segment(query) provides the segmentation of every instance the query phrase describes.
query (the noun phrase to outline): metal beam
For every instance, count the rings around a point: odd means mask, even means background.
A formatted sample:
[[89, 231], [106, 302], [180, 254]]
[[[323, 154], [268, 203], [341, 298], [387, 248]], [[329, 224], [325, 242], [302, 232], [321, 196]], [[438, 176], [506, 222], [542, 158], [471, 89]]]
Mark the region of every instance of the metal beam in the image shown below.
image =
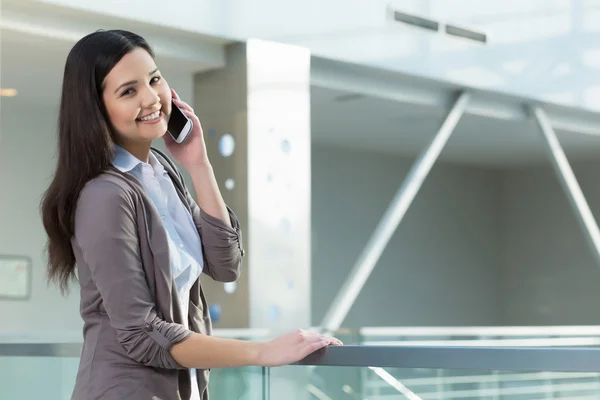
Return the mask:
[[[411, 75], [395, 71], [321, 58], [313, 56], [311, 60], [311, 82], [313, 86], [349, 93], [358, 93], [377, 98], [426, 107], [446, 109], [450, 107], [455, 98], [453, 94], [464, 89], [464, 87], [454, 83]], [[530, 121], [531, 116], [524, 105], [535, 104], [543, 106], [555, 129], [598, 136], [600, 129], [600, 114], [594, 111], [571, 106], [550, 103], [534, 98], [473, 88], [469, 90], [471, 97], [464, 114], [501, 120], [522, 122]]]
[[533, 107], [533, 112], [545, 142], [547, 151], [553, 166], [561, 184], [566, 194], [578, 220], [583, 229], [586, 239], [591, 247], [597, 262], [600, 266], [600, 231], [594, 217], [565, 154], [557, 138], [551, 123], [543, 109], [539, 107]]
[[424, 181], [455, 128], [464, 112], [469, 100], [469, 94], [463, 91], [454, 104], [433, 140], [415, 162], [371, 236], [350, 273], [328, 310], [321, 324], [321, 328], [327, 332], [335, 331], [339, 328], [379, 259], [397, 227], [402, 220]]

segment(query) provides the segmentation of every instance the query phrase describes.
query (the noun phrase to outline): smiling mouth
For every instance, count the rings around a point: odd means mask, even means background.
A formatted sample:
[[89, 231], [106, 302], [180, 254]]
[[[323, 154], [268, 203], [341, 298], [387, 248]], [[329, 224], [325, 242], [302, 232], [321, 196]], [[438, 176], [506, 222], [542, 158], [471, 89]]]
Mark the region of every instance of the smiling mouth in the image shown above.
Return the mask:
[[140, 118], [137, 118], [136, 121], [143, 122], [152, 122], [158, 120], [162, 115], [162, 114], [161, 110], [158, 110], [158, 111]]

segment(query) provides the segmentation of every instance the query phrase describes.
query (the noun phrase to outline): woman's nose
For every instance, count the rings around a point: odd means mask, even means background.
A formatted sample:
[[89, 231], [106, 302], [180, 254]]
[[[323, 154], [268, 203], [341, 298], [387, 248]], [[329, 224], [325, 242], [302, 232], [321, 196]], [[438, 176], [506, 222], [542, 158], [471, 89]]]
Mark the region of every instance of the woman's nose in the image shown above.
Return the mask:
[[142, 103], [142, 107], [145, 108], [151, 108], [158, 104], [160, 104], [160, 97], [154, 90], [150, 89], [151, 90], [147, 90], [143, 98]]

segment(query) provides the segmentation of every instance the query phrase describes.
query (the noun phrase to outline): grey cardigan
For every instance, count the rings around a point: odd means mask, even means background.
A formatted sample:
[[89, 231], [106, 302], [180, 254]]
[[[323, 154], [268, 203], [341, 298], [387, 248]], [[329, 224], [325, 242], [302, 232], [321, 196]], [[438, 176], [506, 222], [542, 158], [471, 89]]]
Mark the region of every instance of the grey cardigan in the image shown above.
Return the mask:
[[[211, 323], [199, 278], [191, 288], [188, 320], [189, 330], [182, 325], [183, 320], [171, 271], [167, 237], [161, 218], [141, 183], [134, 176], [111, 169], [87, 183], [80, 194], [75, 214], [75, 232], [72, 245], [77, 264], [81, 298], [80, 310], [84, 323], [84, 344], [72, 399], [77, 400], [185, 400], [189, 399], [191, 389], [189, 372], [172, 358], [169, 349], [195, 332], [210, 335]], [[172, 179], [182, 201], [190, 212], [201, 237], [204, 256], [204, 273], [217, 281], [228, 282], [238, 279], [244, 253], [239, 222], [232, 210], [228, 207], [232, 228], [201, 210], [187, 190], [182, 177], [173, 163], [160, 151], [151, 149]], [[208, 399], [209, 370], [198, 370], [198, 384], [202, 400]]]

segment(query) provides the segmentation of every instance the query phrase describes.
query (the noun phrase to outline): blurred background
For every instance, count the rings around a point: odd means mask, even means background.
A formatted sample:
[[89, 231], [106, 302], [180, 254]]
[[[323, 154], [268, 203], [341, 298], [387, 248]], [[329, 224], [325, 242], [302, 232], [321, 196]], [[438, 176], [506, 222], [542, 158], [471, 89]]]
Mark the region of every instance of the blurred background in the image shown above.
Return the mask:
[[[241, 220], [247, 254], [240, 281], [224, 285], [202, 276], [216, 335], [261, 341], [297, 326], [334, 332], [348, 343], [370, 348], [416, 346], [579, 348], [592, 349], [600, 343], [600, 232], [594, 217], [600, 209], [600, 186], [596, 172], [600, 169], [600, 0], [475, 1], [471, 0], [196, 0], [155, 1], [1, 0], [0, 33], [0, 349], [0, 399], [69, 399], [77, 364], [76, 351], [41, 355], [27, 350], [31, 344], [76, 345], [82, 341], [78, 286], [65, 296], [45, 282], [45, 238], [38, 206], [55, 166], [57, 115], [64, 62], [75, 41], [96, 29], [127, 29], [143, 35], [156, 50], [158, 67], [180, 97], [192, 105], [203, 124], [204, 135], [223, 195]], [[272, 399], [600, 399], [600, 372], [499, 371], [494, 368], [457, 369], [445, 367], [378, 369], [376, 364], [344, 369], [287, 367], [271, 373]], [[264, 369], [214, 371], [212, 386], [217, 399], [268, 398]], [[303, 387], [290, 394], [289, 384]]]

